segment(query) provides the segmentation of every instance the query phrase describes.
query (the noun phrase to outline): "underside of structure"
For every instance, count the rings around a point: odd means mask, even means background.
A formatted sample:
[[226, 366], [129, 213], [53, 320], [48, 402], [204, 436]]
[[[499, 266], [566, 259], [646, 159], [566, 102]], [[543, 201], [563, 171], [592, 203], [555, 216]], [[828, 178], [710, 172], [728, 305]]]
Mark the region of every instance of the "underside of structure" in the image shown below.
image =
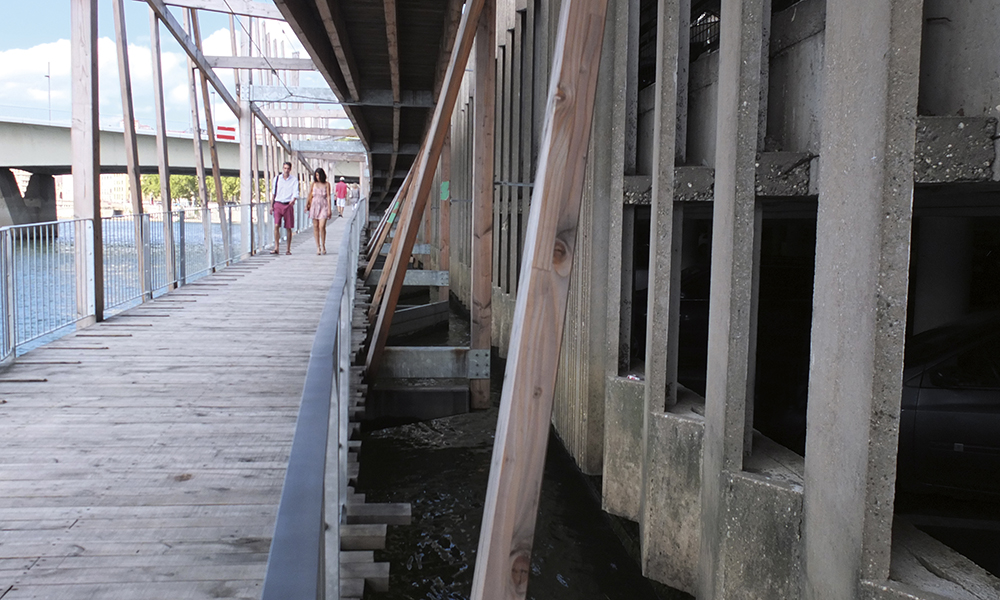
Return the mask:
[[462, 6], [458, 0], [425, 1], [361, 0], [346, 2], [319, 0], [275, 0], [278, 6], [338, 98], [369, 154], [374, 201], [396, 192], [413, 163], [426, 133], [450, 54]]

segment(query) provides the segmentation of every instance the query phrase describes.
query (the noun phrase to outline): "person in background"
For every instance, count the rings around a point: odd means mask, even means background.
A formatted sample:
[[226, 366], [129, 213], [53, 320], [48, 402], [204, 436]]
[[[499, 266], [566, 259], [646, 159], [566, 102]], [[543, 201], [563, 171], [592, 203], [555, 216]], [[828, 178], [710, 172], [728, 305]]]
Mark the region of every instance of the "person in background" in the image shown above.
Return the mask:
[[274, 248], [271, 254], [279, 255], [280, 231], [283, 222], [287, 232], [287, 245], [286, 254], [291, 254], [292, 233], [294, 226], [294, 203], [298, 195], [298, 179], [291, 175], [292, 166], [290, 162], [285, 162], [282, 169], [282, 173], [276, 176], [272, 198], [272, 209], [275, 223], [274, 240]]
[[306, 204], [306, 210], [313, 221], [313, 229], [318, 255], [326, 253], [326, 227], [327, 221], [332, 215], [330, 203], [331, 192], [325, 171], [319, 167], [314, 173]]
[[342, 217], [346, 203], [347, 191], [348, 187], [343, 177], [341, 177], [335, 187], [335, 191], [336, 203], [338, 211], [338, 215]]
[[355, 206], [358, 202], [360, 198], [360, 189], [358, 184], [353, 183], [349, 185], [347, 196], [347, 206], [351, 207]]

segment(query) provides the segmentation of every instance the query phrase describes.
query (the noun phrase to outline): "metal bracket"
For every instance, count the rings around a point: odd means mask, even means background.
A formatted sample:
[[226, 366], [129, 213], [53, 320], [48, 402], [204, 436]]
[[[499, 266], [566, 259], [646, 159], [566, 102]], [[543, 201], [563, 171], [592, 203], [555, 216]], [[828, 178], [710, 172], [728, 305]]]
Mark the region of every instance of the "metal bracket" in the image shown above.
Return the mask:
[[467, 354], [468, 366], [468, 379], [490, 379], [490, 350], [486, 349], [469, 349]]

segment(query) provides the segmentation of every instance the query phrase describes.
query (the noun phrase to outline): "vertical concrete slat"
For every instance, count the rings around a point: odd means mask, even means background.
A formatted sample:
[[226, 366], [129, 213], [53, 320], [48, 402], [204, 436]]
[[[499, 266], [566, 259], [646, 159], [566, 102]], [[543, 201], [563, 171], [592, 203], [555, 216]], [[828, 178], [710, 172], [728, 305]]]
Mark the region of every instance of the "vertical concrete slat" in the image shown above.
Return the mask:
[[653, 489], [652, 458], [657, 453], [649, 446], [658, 441], [651, 433], [651, 420], [677, 401], [678, 302], [679, 296], [678, 250], [683, 210], [674, 208], [674, 173], [677, 129], [678, 77], [682, 38], [677, 23], [686, 7], [684, 0], [659, 0], [657, 8], [656, 74], [654, 93], [653, 149], [651, 205], [649, 276], [647, 307], [645, 362], [645, 381], [643, 401], [641, 478], [639, 494], [639, 514], [643, 573], [656, 569], [653, 538], [663, 534], [652, 529], [648, 512], [655, 509], [650, 495], [658, 493]]
[[[451, 272], [451, 189], [452, 137], [450, 129], [444, 143], [440, 165], [441, 192], [439, 197], [438, 230], [438, 254], [436, 267], [440, 270]], [[440, 286], [438, 290], [438, 301], [449, 301], [449, 286]]]
[[[492, 296], [494, 236], [494, 166], [496, 98], [496, 64], [495, 1], [487, 0], [483, 9], [476, 34], [475, 96], [474, 105], [472, 192], [471, 300], [470, 307], [471, 318], [470, 349], [490, 350], [492, 343]], [[474, 379], [469, 382], [472, 408], [484, 409], [490, 406], [489, 379]]]
[[98, 3], [93, 0], [71, 0], [71, 24], [72, 126], [71, 133], [74, 218], [92, 220], [92, 234], [89, 240], [84, 226], [75, 229], [76, 256], [77, 313], [82, 327], [104, 319], [103, 243], [100, 195], [99, 99], [97, 42], [98, 38]]
[[918, 0], [894, 0], [872, 3], [861, 0], [841, 0], [827, 5], [817, 239], [804, 492], [804, 537], [805, 599], [844, 600], [856, 598], [859, 577], [884, 582], [888, 576], [906, 311], [913, 184], [914, 146], [923, 3]]
[[720, 19], [721, 33], [713, 222], [706, 399], [701, 500], [701, 539], [697, 596], [707, 599], [722, 598], [726, 573], [722, 554], [726, 531], [724, 525], [726, 472], [740, 472], [743, 463], [746, 405], [753, 400], [747, 396], [748, 367], [753, 349], [750, 345], [751, 326], [755, 204], [755, 182], [764, 27], [766, 0], [723, 0]]

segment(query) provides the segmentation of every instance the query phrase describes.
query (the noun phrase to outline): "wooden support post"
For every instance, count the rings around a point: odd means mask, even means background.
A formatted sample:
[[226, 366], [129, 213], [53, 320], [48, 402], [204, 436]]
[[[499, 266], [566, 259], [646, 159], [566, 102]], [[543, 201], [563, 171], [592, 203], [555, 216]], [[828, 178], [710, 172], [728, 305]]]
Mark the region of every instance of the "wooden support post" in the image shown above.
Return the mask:
[[[166, 274], [169, 289], [174, 289], [178, 286], [177, 266], [174, 245], [172, 202], [169, 180], [170, 176], [164, 104], [159, 23], [154, 10], [150, 9], [150, 34], [154, 106], [156, 125], [156, 141], [158, 170], [160, 181], [160, 193], [163, 210], [163, 227]], [[184, 226], [183, 219], [180, 226]]]
[[433, 166], [437, 163], [462, 81], [462, 77], [474, 40], [475, 24], [486, 0], [470, 0], [463, 15], [459, 30], [458, 41], [455, 45], [439, 99], [436, 104], [428, 132], [414, 177], [415, 194], [413, 204], [412, 218], [401, 222], [401, 230], [396, 233], [403, 236], [401, 251], [393, 259], [391, 265], [387, 263], [390, 284], [385, 302], [381, 305], [366, 363], [369, 376], [377, 370], [379, 359], [389, 334], [392, 318], [403, 282], [403, 278], [416, 236], [416, 223], [411, 223], [412, 219], [420, 220], [433, 182]]
[[113, 0], [112, 4], [114, 21], [119, 72], [120, 91], [122, 101], [126, 163], [132, 205], [134, 228], [134, 240], [137, 259], [137, 268], [140, 278], [140, 289], [143, 300], [151, 298], [151, 275], [146, 254], [142, 200], [142, 192], [138, 160], [138, 154], [128, 55], [127, 36], [124, 19], [124, 0]]
[[[406, 196], [400, 198], [400, 208], [397, 214], [397, 220], [396, 233], [390, 245], [390, 249], [385, 261], [386, 267], [390, 266], [401, 251], [407, 227], [413, 218], [415, 190], [411, 182], [407, 187]], [[380, 307], [391, 276], [390, 269], [384, 267], [375, 291], [372, 297], [368, 315], [370, 320], [375, 319]], [[374, 252], [372, 258], [369, 262], [365, 272], [365, 279], [369, 275], [375, 263], [375, 259], [379, 254], [381, 245]], [[384, 229], [387, 234], [391, 228], [391, 224]]]
[[[451, 134], [450, 129], [445, 139], [440, 166], [441, 191], [440, 196], [438, 220], [438, 250], [437, 269], [444, 271], [450, 271], [450, 212], [451, 198], [450, 194], [451, 186]], [[438, 301], [449, 301], [449, 286], [438, 287]]]
[[[254, 189], [254, 185], [256, 178], [253, 172], [253, 157], [255, 150], [253, 139], [254, 116], [250, 108], [249, 92], [250, 74], [248, 70], [240, 70], [238, 74], [239, 90], [238, 98], [241, 106], [241, 111], [239, 119], [240, 151], [240, 178], [241, 252], [250, 255], [253, 251], [252, 234], [252, 205]], [[245, 52], [249, 44], [247, 34], [243, 33], [240, 40]], [[233, 36], [234, 56], [235, 54], [235, 32]]]
[[100, 150], [98, 66], [97, 42], [98, 38], [98, 21], [97, 2], [90, 0], [71, 0], [71, 23], [72, 127], [71, 131], [74, 216], [79, 219], [91, 219], [93, 235], [91, 247], [84, 226], [78, 227], [74, 233], [78, 242], [76, 246], [77, 313], [81, 327], [104, 319], [103, 244], [100, 193]]
[[[231, 258], [230, 235], [223, 194], [215, 132], [214, 119], [208, 83], [208, 77], [204, 70], [199, 69], [201, 88], [205, 113], [213, 180], [215, 187], [215, 193], [219, 214], [219, 220], [223, 245], [223, 264], [229, 264]], [[197, 50], [201, 53], [202, 41], [197, 12], [192, 10], [192, 36]]]
[[538, 505], [571, 274], [574, 257], [598, 73], [607, 10], [607, 0], [564, 0], [560, 17], [536, 185], [533, 192], [524, 263], [525, 269], [516, 303], [511, 340], [471, 596], [472, 600], [524, 598], [527, 590], [531, 548]]
[[[496, 77], [495, 58], [495, 14], [494, 3], [490, 2], [484, 9], [479, 21], [476, 39], [475, 91], [473, 161], [471, 291], [470, 314], [470, 349], [490, 350], [492, 345], [492, 283], [493, 221]], [[476, 410], [490, 407], [490, 381], [486, 379], [470, 379], [470, 406]]]
[[[213, 263], [212, 234], [210, 212], [208, 204], [208, 199], [201, 132], [201, 126], [198, 108], [198, 96], [194, 62], [189, 56], [187, 64], [189, 95], [191, 106], [193, 139], [196, 174], [203, 224], [207, 265], [211, 270]], [[187, 34], [191, 36], [193, 16], [194, 11], [189, 9], [184, 12], [184, 27]]]

